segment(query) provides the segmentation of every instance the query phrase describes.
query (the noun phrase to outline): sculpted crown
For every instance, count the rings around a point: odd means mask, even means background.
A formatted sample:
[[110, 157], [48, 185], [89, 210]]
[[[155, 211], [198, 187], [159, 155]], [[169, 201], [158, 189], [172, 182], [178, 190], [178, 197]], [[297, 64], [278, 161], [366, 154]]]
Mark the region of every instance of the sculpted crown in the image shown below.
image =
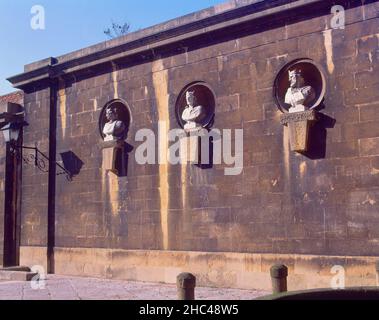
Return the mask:
[[295, 75], [302, 76], [302, 74], [303, 74], [301, 69], [295, 68], [297, 69], [289, 70], [289, 75], [290, 77]]

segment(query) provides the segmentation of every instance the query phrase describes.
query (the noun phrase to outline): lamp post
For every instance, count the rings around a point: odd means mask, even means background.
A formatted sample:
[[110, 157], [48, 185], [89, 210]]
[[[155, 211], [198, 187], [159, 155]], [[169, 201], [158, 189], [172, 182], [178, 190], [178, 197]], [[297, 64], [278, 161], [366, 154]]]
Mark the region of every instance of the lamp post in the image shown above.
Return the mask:
[[8, 123], [1, 129], [3, 133], [4, 137], [6, 143], [12, 143], [18, 141], [19, 135], [20, 135], [20, 131], [22, 127], [25, 124], [17, 123]]
[[24, 119], [25, 115], [24, 109], [21, 105], [13, 103], [8, 102], [5, 107], [5, 112], [0, 114], [0, 130], [3, 131], [5, 142], [9, 143], [17, 141], [19, 137], [22, 127], [28, 125]]
[[32, 165], [44, 173], [49, 173], [54, 172], [54, 175], [64, 175], [68, 181], [72, 181], [73, 174], [54, 160], [52, 160], [38, 149], [36, 145], [32, 147], [22, 145], [22, 128], [29, 125], [25, 120], [25, 113], [23, 107], [19, 105], [11, 103], [7, 103], [5, 112], [0, 113], [0, 131], [2, 131], [6, 145], [5, 196], [4, 245], [4, 261], [3, 265], [7, 267], [13, 267], [19, 265], [20, 221], [20, 217], [19, 210], [21, 202], [20, 193], [18, 189], [21, 185], [21, 162]]
[[18, 147], [18, 143], [20, 136], [21, 131], [24, 126], [28, 126], [28, 123], [24, 119], [25, 113], [23, 107], [17, 104], [12, 103], [8, 103], [6, 108], [6, 112], [0, 114], [0, 131], [2, 131], [6, 144], [10, 146], [11, 152], [15, 152]]
[[[18, 159], [22, 159], [26, 164], [33, 164], [41, 171], [47, 173], [49, 172], [49, 158], [36, 147], [29, 147], [18, 144], [19, 139], [22, 128], [29, 125], [24, 119], [24, 112], [21, 106], [10, 103], [8, 103], [7, 112], [0, 114], [0, 120], [4, 120], [0, 124], [0, 129], [3, 133], [5, 141], [10, 147], [10, 150]], [[72, 181], [72, 173], [56, 162], [53, 163], [58, 167], [57, 175], [65, 175], [68, 181]], [[22, 150], [30, 152], [26, 155], [23, 155]]]
[[4, 234], [3, 261], [0, 263], [7, 267], [16, 267], [19, 263], [20, 228], [20, 194], [19, 190], [21, 175], [20, 165], [21, 165], [20, 159], [16, 154], [17, 146], [20, 140], [22, 128], [28, 124], [24, 120], [24, 109], [19, 105], [11, 103], [7, 103], [5, 112], [0, 114], [0, 129], [3, 133], [6, 145], [5, 166], [5, 179], [4, 184], [5, 188], [4, 201]]

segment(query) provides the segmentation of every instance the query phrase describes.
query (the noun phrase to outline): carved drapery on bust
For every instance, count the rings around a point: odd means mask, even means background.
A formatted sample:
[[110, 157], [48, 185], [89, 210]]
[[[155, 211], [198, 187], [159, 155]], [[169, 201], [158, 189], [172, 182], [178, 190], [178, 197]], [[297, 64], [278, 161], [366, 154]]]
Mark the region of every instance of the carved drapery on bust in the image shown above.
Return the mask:
[[207, 153], [201, 148], [203, 139], [210, 139], [207, 134], [214, 122], [215, 110], [215, 96], [213, 91], [207, 83], [203, 82], [194, 82], [185, 87], [179, 95], [175, 105], [176, 115], [178, 123], [184, 130], [184, 135], [182, 136], [180, 141], [182, 150], [186, 150], [182, 153], [183, 157], [182, 161], [197, 165], [210, 164], [211, 144], [208, 140], [209, 149]]
[[185, 131], [190, 132], [194, 131], [199, 130], [203, 127], [201, 121], [203, 117], [203, 107], [199, 105], [196, 106], [197, 102], [196, 96], [194, 91], [187, 91], [186, 94], [186, 100], [187, 104], [183, 112], [182, 117], [183, 121], [185, 121], [184, 128]]
[[118, 141], [123, 139], [126, 130], [126, 126], [124, 122], [120, 120], [117, 113], [117, 109], [111, 106], [107, 108], [106, 113], [106, 118], [108, 122], [105, 123], [103, 130], [104, 137], [104, 141], [108, 142], [109, 141]]
[[102, 149], [103, 159], [102, 168], [104, 171], [111, 172], [119, 176], [125, 174], [127, 166], [127, 157], [125, 148], [126, 144], [125, 140], [126, 140], [131, 118], [130, 112], [127, 104], [120, 100], [113, 100], [104, 107], [99, 119], [99, 127], [101, 136], [103, 141], [101, 145]]
[[194, 82], [183, 89], [177, 99], [175, 106], [177, 120], [179, 125], [185, 130], [187, 134], [191, 134], [193, 132], [201, 131], [201, 129], [210, 129], [214, 122], [215, 108], [215, 96], [212, 89], [204, 82]]
[[275, 79], [274, 88], [274, 93], [277, 105], [280, 110], [283, 114], [281, 117], [281, 123], [288, 127], [291, 150], [297, 152], [304, 153], [308, 151], [309, 144], [309, 140], [312, 139], [310, 129], [320, 118], [317, 109], [322, 106], [326, 91], [326, 79], [320, 67], [310, 59], [298, 59], [283, 67]]
[[314, 100], [316, 96], [315, 90], [310, 86], [304, 86], [305, 82], [302, 73], [301, 69], [296, 68], [289, 71], [289, 76], [290, 86], [287, 91], [285, 98], [285, 103], [291, 105], [289, 112], [292, 113], [299, 112], [303, 112], [309, 109], [305, 106], [309, 103], [307, 102]]

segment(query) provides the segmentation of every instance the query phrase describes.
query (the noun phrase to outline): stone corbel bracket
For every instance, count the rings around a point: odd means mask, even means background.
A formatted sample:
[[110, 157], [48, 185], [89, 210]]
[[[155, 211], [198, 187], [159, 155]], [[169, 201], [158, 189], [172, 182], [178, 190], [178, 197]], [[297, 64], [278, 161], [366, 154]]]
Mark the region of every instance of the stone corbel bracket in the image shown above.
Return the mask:
[[120, 175], [125, 167], [126, 166], [125, 161], [125, 141], [110, 141], [108, 142], [103, 142], [102, 146], [103, 158], [102, 169], [107, 172], [111, 172], [116, 175]]
[[282, 125], [289, 127], [290, 146], [292, 151], [302, 153], [308, 151], [309, 139], [309, 133], [311, 126], [315, 124], [320, 118], [319, 113], [314, 110], [309, 110], [302, 112], [290, 113], [286, 113], [282, 115], [280, 120]]

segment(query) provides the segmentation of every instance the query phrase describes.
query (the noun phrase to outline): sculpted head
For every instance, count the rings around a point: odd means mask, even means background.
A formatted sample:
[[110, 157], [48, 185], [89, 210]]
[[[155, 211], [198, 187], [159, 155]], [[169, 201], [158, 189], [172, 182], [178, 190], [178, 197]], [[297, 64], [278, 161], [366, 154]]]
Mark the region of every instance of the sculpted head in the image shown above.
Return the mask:
[[196, 98], [195, 93], [194, 91], [187, 91], [186, 94], [186, 98], [187, 104], [191, 106], [195, 106], [196, 102]]
[[106, 119], [109, 121], [116, 121], [118, 117], [116, 108], [112, 107], [108, 107], [110, 108], [107, 108], [106, 113]]
[[289, 75], [290, 87], [293, 88], [299, 88], [303, 86], [304, 86], [304, 79], [302, 73], [303, 72], [299, 69], [289, 70]]

